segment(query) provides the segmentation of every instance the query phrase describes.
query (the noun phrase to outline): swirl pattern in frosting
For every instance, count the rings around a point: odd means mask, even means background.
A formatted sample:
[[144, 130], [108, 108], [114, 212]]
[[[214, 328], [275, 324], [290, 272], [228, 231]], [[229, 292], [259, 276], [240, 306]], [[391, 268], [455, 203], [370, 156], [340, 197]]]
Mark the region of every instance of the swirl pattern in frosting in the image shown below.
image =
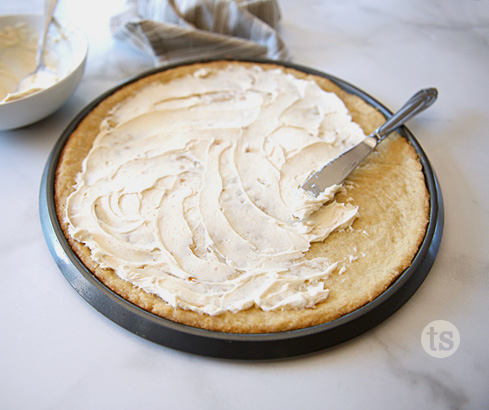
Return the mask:
[[266, 70], [256, 66], [232, 65], [220, 70], [203, 69], [164, 84], [151, 83], [117, 105], [103, 123], [78, 176], [75, 190], [68, 198], [65, 216], [71, 236], [89, 248], [95, 261], [103, 267], [113, 269], [119, 277], [148, 292], [156, 295], [174, 307], [216, 316], [226, 311], [237, 312], [255, 306], [266, 311], [293, 308], [313, 307], [328, 297], [327, 278], [339, 263], [324, 256], [312, 258], [306, 256], [311, 243], [324, 240], [331, 232], [350, 226], [359, 211], [355, 205], [335, 202], [334, 195], [340, 186], [333, 187], [318, 200], [305, 197], [297, 204], [297, 188], [315, 170], [362, 140], [365, 136], [361, 128], [353, 122], [344, 104], [335, 94], [326, 92], [314, 80], [300, 79], [279, 69]]

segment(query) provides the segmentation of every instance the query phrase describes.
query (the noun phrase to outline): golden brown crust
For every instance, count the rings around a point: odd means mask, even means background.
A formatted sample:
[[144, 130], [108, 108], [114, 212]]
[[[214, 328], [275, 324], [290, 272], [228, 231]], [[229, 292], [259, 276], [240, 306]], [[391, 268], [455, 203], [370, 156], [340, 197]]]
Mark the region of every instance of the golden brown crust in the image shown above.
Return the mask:
[[[136, 305], [159, 316], [181, 323], [210, 330], [239, 333], [253, 333], [276, 332], [308, 327], [333, 320], [357, 309], [383, 293], [410, 264], [424, 238], [429, 214], [429, 199], [420, 162], [414, 149], [405, 139], [396, 134], [390, 135], [349, 178], [354, 188], [336, 196], [339, 202], [353, 201], [360, 208], [360, 216], [347, 231], [334, 232], [322, 243], [314, 244], [306, 257], [321, 255], [340, 261], [339, 268], [343, 266], [348, 268], [342, 275], [340, 268], [330, 276], [326, 285], [330, 290], [329, 298], [314, 308], [268, 312], [253, 308], [241, 312], [210, 316], [171, 307], [159, 298], [146, 292], [119, 278], [111, 269], [103, 269], [91, 260], [89, 248], [69, 237], [64, 219], [64, 211], [67, 198], [74, 188], [76, 177], [99, 129], [100, 124], [114, 106], [134, 93], [141, 87], [154, 81], [165, 82], [198, 70], [204, 64], [195, 64], [158, 73], [142, 79], [123, 88], [104, 100], [85, 117], [67, 141], [58, 164], [55, 185], [55, 199], [57, 214], [64, 232], [73, 250], [98, 279], [116, 293]], [[366, 134], [370, 133], [384, 121], [383, 116], [374, 108], [358, 97], [347, 93], [329, 80], [273, 64], [264, 64], [263, 69], [280, 69], [297, 77], [314, 79], [323, 89], [336, 93], [344, 102], [351, 114], [354, 121], [360, 124]], [[205, 64], [206, 68], [219, 69], [230, 64], [240, 64], [251, 65], [255, 63], [221, 61]], [[349, 261], [349, 256], [355, 253], [365, 255], [353, 261]]]

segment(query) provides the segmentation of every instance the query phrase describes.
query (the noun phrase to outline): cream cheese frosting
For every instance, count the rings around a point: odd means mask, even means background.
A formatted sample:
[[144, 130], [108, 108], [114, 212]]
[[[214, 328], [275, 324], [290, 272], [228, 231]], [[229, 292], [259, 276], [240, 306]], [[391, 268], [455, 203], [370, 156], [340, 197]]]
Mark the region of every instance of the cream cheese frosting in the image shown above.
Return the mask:
[[71, 72], [70, 61], [70, 55], [72, 51], [62, 32], [54, 25], [49, 32], [44, 60], [46, 69], [41, 71], [34, 75], [27, 76], [36, 69], [36, 58], [38, 43], [38, 34], [28, 25], [24, 23], [19, 23], [14, 25], [6, 26], [0, 29], [0, 103], [5, 103], [23, 98], [34, 93], [41, 91], [55, 84]]
[[174, 307], [215, 315], [228, 311], [236, 312], [255, 306], [266, 311], [289, 308], [313, 307], [328, 297], [327, 278], [338, 266], [339, 261], [329, 260], [327, 256], [311, 258], [305, 256], [313, 242], [322, 241], [334, 231], [350, 226], [359, 210], [351, 203], [339, 203], [333, 198], [336, 192], [345, 187], [335, 186], [319, 198], [297, 195], [298, 188], [311, 173], [365, 138], [363, 131], [351, 118], [344, 104], [335, 94], [323, 91], [313, 80], [300, 79], [279, 69], [265, 70], [258, 66], [231, 65], [219, 70], [202, 69], [164, 84], [152, 82], [116, 106], [103, 123], [78, 176], [75, 190], [68, 198], [65, 217], [70, 235], [90, 248], [94, 260], [103, 267], [113, 269], [117, 275], [149, 293], [155, 294]]

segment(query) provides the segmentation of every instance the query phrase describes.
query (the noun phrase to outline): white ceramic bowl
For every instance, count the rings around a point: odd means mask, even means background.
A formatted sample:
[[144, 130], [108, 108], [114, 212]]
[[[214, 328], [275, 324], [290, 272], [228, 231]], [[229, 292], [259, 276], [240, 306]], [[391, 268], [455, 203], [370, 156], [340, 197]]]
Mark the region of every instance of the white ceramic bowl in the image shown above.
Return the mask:
[[[55, 112], [75, 91], [83, 75], [88, 49], [87, 39], [81, 31], [73, 27], [63, 26], [62, 31], [66, 38], [67, 45], [70, 51], [59, 57], [67, 68], [68, 74], [61, 78], [58, 82], [43, 90], [16, 100], [0, 103], [0, 131], [22, 127], [40, 120]], [[41, 15], [28, 14], [8, 15], [0, 16], [0, 30], [8, 26], [14, 26], [20, 23], [25, 23], [36, 33], [40, 32], [42, 21]]]

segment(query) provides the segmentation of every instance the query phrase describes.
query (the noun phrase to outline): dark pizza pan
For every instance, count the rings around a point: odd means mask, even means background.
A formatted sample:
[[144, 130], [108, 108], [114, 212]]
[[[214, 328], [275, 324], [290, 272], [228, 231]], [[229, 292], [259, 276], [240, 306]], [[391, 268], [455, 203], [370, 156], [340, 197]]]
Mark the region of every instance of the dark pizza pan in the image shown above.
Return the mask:
[[[356, 337], [374, 327], [389, 317], [408, 301], [420, 286], [430, 271], [440, 246], [443, 231], [444, 217], [443, 199], [438, 181], [427, 157], [417, 140], [405, 126], [398, 131], [413, 145], [421, 162], [430, 198], [429, 221], [424, 239], [412, 263], [387, 290], [371, 302], [358, 309], [331, 322], [303, 329], [283, 332], [262, 334], [236, 334], [204, 330], [173, 322], [150, 313], [134, 305], [113, 292], [96, 278], [84, 265], [72, 250], [63, 234], [55, 211], [54, 192], [55, 174], [61, 152], [68, 138], [82, 120], [96, 105], [119, 89], [130, 83], [157, 72], [197, 62], [207, 62], [200, 60], [150, 70], [128, 80], [111, 89], [93, 101], [79, 113], [64, 131], [55, 145], [47, 162], [42, 178], [40, 192], [40, 214], [43, 232], [50, 251], [62, 273], [76, 291], [94, 308], [111, 320], [132, 333], [163, 346], [194, 354], [227, 359], [248, 360], [270, 360], [304, 355], [331, 348]], [[381, 112], [386, 118], [393, 114], [378, 101], [358, 88], [336, 77], [305, 67], [294, 64], [262, 60], [239, 60], [249, 62], [278, 64], [311, 74], [327, 78], [349, 93], [356, 95]]]

